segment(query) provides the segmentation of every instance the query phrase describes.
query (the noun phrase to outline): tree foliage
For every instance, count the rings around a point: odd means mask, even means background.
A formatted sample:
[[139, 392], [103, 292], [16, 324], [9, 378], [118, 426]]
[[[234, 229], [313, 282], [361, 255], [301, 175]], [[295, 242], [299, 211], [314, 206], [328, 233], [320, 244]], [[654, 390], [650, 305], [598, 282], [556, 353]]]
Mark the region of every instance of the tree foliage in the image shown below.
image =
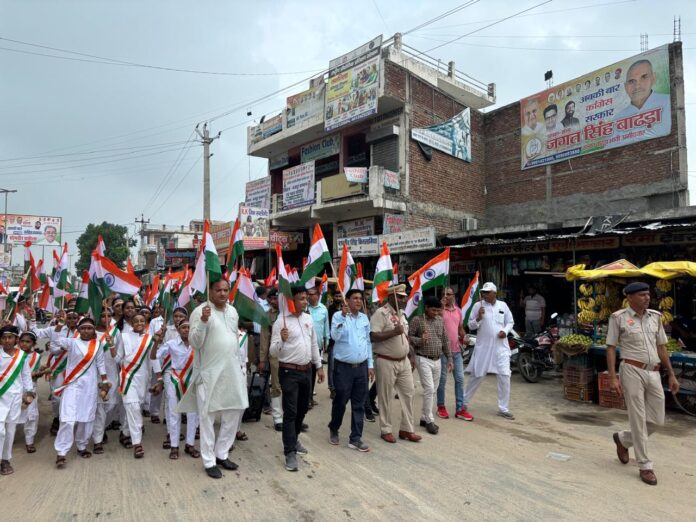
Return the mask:
[[79, 275], [84, 270], [88, 269], [92, 253], [96, 247], [99, 235], [101, 235], [106, 246], [105, 256], [121, 267], [125, 269], [126, 261], [130, 251], [129, 248], [136, 246], [137, 242], [128, 236], [128, 228], [125, 226], [103, 222], [97, 225], [90, 223], [77, 241], [79, 255], [79, 259], [74, 266]]

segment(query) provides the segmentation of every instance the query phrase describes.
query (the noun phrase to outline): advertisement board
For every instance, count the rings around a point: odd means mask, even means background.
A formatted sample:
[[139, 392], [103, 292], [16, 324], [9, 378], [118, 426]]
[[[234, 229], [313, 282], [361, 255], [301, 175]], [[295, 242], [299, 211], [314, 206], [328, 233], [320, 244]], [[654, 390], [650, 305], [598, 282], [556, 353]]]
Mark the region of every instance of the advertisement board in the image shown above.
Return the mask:
[[368, 171], [367, 167], [344, 167], [344, 172], [346, 179], [349, 183], [355, 183], [368, 184]]
[[526, 169], [562, 161], [575, 157], [610, 149], [668, 135], [671, 131], [670, 79], [668, 46], [666, 45], [602, 68], [524, 99], [520, 103], [521, 151], [521, 169]]
[[210, 231], [215, 248], [219, 252], [228, 248], [232, 229], [234, 222], [230, 221], [222, 224], [213, 224]]
[[342, 251], [343, 245], [344, 243], [348, 244], [352, 257], [359, 257], [376, 256], [379, 252], [379, 236], [373, 235], [368, 236], [336, 238], [337, 247], [337, 251]]
[[286, 101], [286, 123], [288, 129], [297, 126], [308, 126], [317, 124], [323, 121], [324, 106], [324, 101], [326, 85], [322, 79], [317, 81], [318, 85], [302, 92], [288, 97]]
[[383, 233], [386, 234], [401, 232], [405, 227], [405, 215], [399, 214], [385, 213], [383, 217]]
[[274, 170], [289, 165], [289, 156], [287, 151], [274, 156], [269, 158], [269, 169]]
[[7, 214], [7, 222], [5, 222], [5, 215], [0, 213], [0, 243], [24, 244], [25, 242], [30, 241], [34, 244], [39, 245], [50, 245], [57, 246], [61, 245], [62, 218], [51, 216]]
[[412, 128], [411, 133], [412, 139], [464, 161], [471, 162], [470, 108], [466, 108], [461, 112], [450, 119], [438, 124], [424, 128]]
[[399, 190], [400, 188], [400, 177], [399, 173], [384, 168], [384, 179], [383, 183], [384, 187]]
[[382, 40], [381, 35], [362, 46], [330, 62], [325, 99], [325, 130], [330, 131], [358, 120], [377, 113], [378, 92], [380, 71], [380, 55]]
[[281, 131], [283, 126], [283, 116], [282, 113], [267, 119], [263, 122], [257, 125], [253, 126], [247, 128], [247, 132], [248, 146], [255, 144]]
[[245, 206], [240, 206], [240, 226], [243, 236], [244, 250], [255, 250], [268, 248], [269, 240], [269, 217], [270, 213], [269, 209], [263, 208], [256, 208]]
[[380, 243], [386, 240], [390, 253], [402, 253], [435, 248], [436, 243], [435, 238], [435, 231], [434, 227], [425, 227], [425, 228], [406, 230], [399, 232], [380, 235]]
[[270, 232], [270, 245], [279, 244], [283, 250], [296, 250], [300, 244], [304, 244], [304, 237], [302, 232], [282, 231], [272, 230]]
[[288, 169], [283, 170], [283, 209], [285, 210], [310, 205], [315, 203], [315, 186], [314, 182], [315, 164], [314, 160]]
[[363, 218], [347, 221], [336, 223], [336, 233], [338, 238], [365, 236], [374, 234], [374, 218]]
[[340, 150], [340, 134], [334, 134], [329, 136], [326, 136], [321, 139], [302, 146], [300, 152], [301, 152], [300, 159], [301, 163], [305, 163], [311, 161], [333, 156], [339, 154]]
[[271, 208], [271, 176], [266, 176], [256, 180], [250, 181], [246, 183], [245, 198], [245, 205], [251, 207], [269, 209]]

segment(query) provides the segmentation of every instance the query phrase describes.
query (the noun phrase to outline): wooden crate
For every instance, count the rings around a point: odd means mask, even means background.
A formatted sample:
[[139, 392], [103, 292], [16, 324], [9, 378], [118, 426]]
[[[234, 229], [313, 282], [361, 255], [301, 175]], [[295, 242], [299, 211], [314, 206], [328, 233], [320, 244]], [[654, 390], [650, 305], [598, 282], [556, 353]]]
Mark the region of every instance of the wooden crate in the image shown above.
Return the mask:
[[565, 398], [572, 401], [590, 403], [593, 401], [594, 393], [594, 388], [592, 384], [576, 384], [572, 385], [564, 385], [564, 392]]

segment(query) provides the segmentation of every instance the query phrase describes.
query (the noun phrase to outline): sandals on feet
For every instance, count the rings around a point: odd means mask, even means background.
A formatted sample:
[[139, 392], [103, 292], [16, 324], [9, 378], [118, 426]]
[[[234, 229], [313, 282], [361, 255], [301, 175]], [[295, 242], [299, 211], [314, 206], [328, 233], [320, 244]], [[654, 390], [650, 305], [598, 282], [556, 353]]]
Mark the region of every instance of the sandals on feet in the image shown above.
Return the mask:
[[236, 440], [245, 441], [249, 440], [248, 439], [248, 437], [246, 433], [244, 432], [237, 432], [236, 436]]
[[103, 444], [101, 443], [95, 443], [93, 447], [93, 453], [96, 454], [103, 454], [104, 452]]
[[91, 458], [92, 454], [91, 452], [85, 449], [86, 450], [77, 450], [77, 454], [81, 457], [87, 459], [87, 458]]
[[35, 453], [36, 451], [36, 447], [32, 444], [26, 444], [26, 449], [27, 453]]
[[7, 460], [4, 460], [0, 461], [0, 475], [9, 475], [13, 473], [14, 471], [9, 461]]
[[162, 448], [165, 449], [169, 449], [171, 448], [171, 444], [169, 435], [168, 434], [162, 444]]
[[133, 446], [134, 452], [134, 458], [139, 459], [143, 458], [144, 456], [144, 450], [141, 444], [138, 444]]
[[186, 444], [185, 447], [185, 453], [189, 455], [193, 458], [199, 458], [200, 454], [199, 450], [195, 448], [195, 446], [190, 445]]
[[65, 456], [62, 456], [58, 455], [56, 461], [56, 466], [59, 470], [60, 469], [64, 468], [66, 464], [66, 460]]
[[119, 441], [122, 446], [127, 449], [131, 449], [133, 446], [130, 436], [126, 436], [122, 432], [119, 437]]
[[158, 415], [152, 415], [150, 418], [151, 423], [156, 424], [160, 424], [160, 419]]
[[179, 458], [179, 449], [178, 447], [174, 447], [170, 449], [169, 459], [176, 460]]

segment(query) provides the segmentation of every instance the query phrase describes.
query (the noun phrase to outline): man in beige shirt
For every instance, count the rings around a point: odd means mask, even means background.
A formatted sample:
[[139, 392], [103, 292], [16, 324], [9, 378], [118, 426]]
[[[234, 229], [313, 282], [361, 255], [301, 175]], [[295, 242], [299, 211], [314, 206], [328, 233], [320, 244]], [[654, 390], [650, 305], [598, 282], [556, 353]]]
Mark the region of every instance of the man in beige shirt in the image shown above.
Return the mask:
[[413, 416], [414, 383], [412, 374], [414, 362], [409, 359], [408, 323], [403, 314], [406, 295], [404, 284], [389, 287], [388, 297], [385, 303], [375, 311], [370, 320], [371, 331], [370, 338], [373, 344], [374, 367], [376, 375], [379, 409], [379, 421], [382, 439], [390, 443], [397, 442], [392, 432], [391, 415], [391, 402], [396, 388], [401, 406], [401, 418], [399, 438], [417, 443], [422, 438], [414, 433]]
[[[610, 388], [625, 398], [631, 431], [622, 431], [613, 434], [619, 460], [626, 465], [629, 461], [628, 449], [633, 446], [641, 480], [650, 485], [657, 485], [652, 463], [647, 454], [648, 436], [655, 430], [655, 426], [663, 425], [665, 416], [664, 393], [659, 372], [661, 364], [666, 368], [669, 376], [669, 387], [673, 394], [679, 390], [679, 384], [674, 374], [666, 347], [667, 338], [662, 324], [660, 312], [648, 309], [650, 302], [650, 288], [646, 283], [634, 282], [623, 288], [630, 307], [615, 312], [609, 319], [607, 338], [607, 362]], [[616, 375], [616, 346], [621, 348], [620, 382]]]

